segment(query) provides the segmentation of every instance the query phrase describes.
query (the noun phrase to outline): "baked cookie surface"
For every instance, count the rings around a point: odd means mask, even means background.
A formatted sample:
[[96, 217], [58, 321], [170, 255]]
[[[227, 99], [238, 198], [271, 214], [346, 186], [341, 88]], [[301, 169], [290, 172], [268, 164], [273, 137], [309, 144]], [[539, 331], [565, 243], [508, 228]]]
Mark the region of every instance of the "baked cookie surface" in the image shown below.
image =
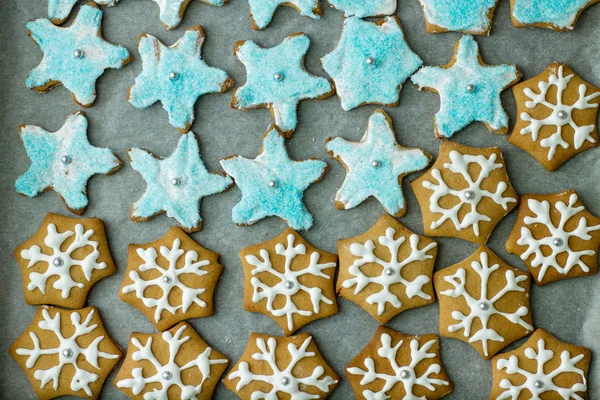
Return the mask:
[[557, 31], [570, 31], [574, 29], [578, 19], [585, 9], [590, 6], [599, 2], [599, 0], [511, 0], [512, 23], [517, 27], [533, 27], [548, 28]]
[[296, 10], [303, 16], [318, 20], [322, 16], [323, 11], [320, 0], [248, 0], [249, 7], [252, 26], [254, 30], [261, 30], [265, 28], [270, 24], [277, 9], [282, 6], [288, 6], [293, 8]]
[[488, 35], [491, 31], [494, 12], [499, 0], [419, 0], [425, 17], [427, 31], [430, 33], [437, 33], [451, 31], [457, 31], [469, 34], [480, 35]]

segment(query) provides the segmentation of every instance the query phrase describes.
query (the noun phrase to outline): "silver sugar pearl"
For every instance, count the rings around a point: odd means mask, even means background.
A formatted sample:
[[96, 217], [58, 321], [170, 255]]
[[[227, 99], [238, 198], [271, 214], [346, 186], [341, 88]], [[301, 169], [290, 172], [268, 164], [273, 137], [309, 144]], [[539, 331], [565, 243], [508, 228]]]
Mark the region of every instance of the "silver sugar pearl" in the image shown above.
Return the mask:
[[172, 282], [172, 278], [168, 276], [163, 276], [163, 281], [168, 284], [170, 284]]
[[292, 289], [294, 286], [294, 282], [290, 281], [286, 281], [285, 283], [285, 287], [288, 289]]
[[470, 190], [464, 192], [464, 198], [467, 200], [473, 200], [476, 196], [475, 192]]
[[169, 79], [173, 81], [178, 79], [179, 78], [179, 74], [177, 72], [173, 71], [174, 72], [170, 72], [169, 77]]
[[560, 119], [564, 120], [568, 118], [568, 113], [565, 111], [559, 111], [558, 114], [557, 114]]
[[466, 90], [469, 92], [474, 92], [475, 90], [475, 85], [471, 84], [469, 84], [466, 86]]
[[544, 386], [544, 382], [537, 380], [539, 381], [534, 382], [534, 387], [537, 389], [542, 389]]
[[171, 372], [167, 371], [165, 371], [164, 373], [163, 371], [162, 378], [166, 380], [170, 380], [173, 376]]
[[273, 180], [271, 181], [269, 181], [268, 186], [272, 188], [278, 187], [277, 186], [277, 182]]
[[73, 356], [73, 352], [72, 349], [68, 348], [67, 348], [62, 351], [62, 355], [67, 359], [72, 357]]
[[277, 81], [281, 81], [285, 78], [283, 73], [282, 73], [279, 72], [274, 74], [274, 79]]
[[181, 179], [179, 178], [174, 178], [171, 180], [171, 184], [176, 187], [181, 185]]
[[407, 370], [402, 370], [400, 374], [401, 379], [403, 379], [405, 380], [410, 378], [411, 377], [411, 373]]
[[381, 162], [377, 160], [375, 160], [371, 161], [371, 163], [372, 167], [377, 168], [379, 168], [381, 166]]
[[64, 264], [64, 260], [62, 258], [58, 257], [57, 257], [53, 259], [53, 265], [59, 267], [63, 265]]
[[479, 304], [479, 308], [484, 311], [487, 311], [490, 307], [489, 303], [485, 302], [483, 302]]
[[390, 268], [386, 268], [388, 269], [385, 269], [384, 274], [385, 272], [385, 275], [389, 276], [393, 276], [395, 273], [394, 269]]
[[373, 57], [369, 56], [370, 57], [367, 57], [365, 62], [366, 62], [367, 65], [374, 65], [376, 61]]
[[553, 241], [553, 245], [557, 247], [562, 247], [564, 244], [564, 240], [560, 238], [554, 238]]
[[61, 158], [61, 162], [66, 165], [70, 164], [72, 160], [70, 156], [66, 155], [63, 155]]
[[286, 386], [290, 384], [290, 378], [288, 377], [282, 377], [281, 381], [282, 385]]
[[79, 59], [83, 58], [84, 54], [83, 50], [77, 49], [75, 51], [74, 49], [73, 55], [74, 57]]

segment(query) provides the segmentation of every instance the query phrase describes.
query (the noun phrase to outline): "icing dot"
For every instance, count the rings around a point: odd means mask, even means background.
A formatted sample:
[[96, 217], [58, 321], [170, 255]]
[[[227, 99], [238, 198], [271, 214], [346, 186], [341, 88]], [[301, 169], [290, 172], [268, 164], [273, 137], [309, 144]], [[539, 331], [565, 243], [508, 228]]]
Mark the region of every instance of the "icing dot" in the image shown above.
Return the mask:
[[176, 187], [180, 186], [181, 184], [181, 179], [179, 178], [174, 178], [171, 180], [171, 184]]
[[172, 282], [172, 278], [168, 276], [163, 276], [163, 281], [168, 284], [170, 284]]
[[283, 377], [281, 380], [282, 385], [286, 386], [290, 384], [290, 380], [291, 381], [289, 377]]
[[164, 373], [163, 371], [162, 378], [166, 380], [170, 380], [173, 376], [172, 372], [166, 371]]
[[173, 80], [177, 80], [179, 78], [179, 74], [178, 73], [173, 71], [169, 75], [169, 79], [173, 81]]
[[538, 380], [534, 383], [534, 387], [538, 389], [542, 389], [544, 386], [544, 382]]
[[285, 287], [288, 289], [292, 289], [294, 286], [294, 282], [290, 281], [286, 281], [285, 283]]
[[282, 73], [279, 72], [274, 74], [274, 78], [276, 81], [280, 81], [284, 80], [285, 77], [283, 73]]
[[63, 265], [64, 264], [64, 260], [62, 258], [58, 257], [57, 257], [53, 259], [53, 265], [59, 267]]
[[484, 311], [487, 311], [490, 307], [489, 303], [485, 302], [483, 302], [479, 304], [479, 308]]
[[62, 355], [67, 359], [72, 357], [73, 356], [73, 352], [72, 349], [68, 348], [67, 348], [62, 351]]
[[568, 113], [565, 111], [559, 111], [558, 114], [557, 114], [560, 119], [565, 120], [568, 118]]
[[387, 270], [386, 268], [384, 272], [385, 274], [385, 275], [389, 276], [393, 276], [395, 274], [395, 270], [391, 268], [387, 268]]
[[66, 155], [63, 155], [61, 158], [61, 162], [66, 165], [70, 164], [72, 160], [70, 156]]
[[469, 92], [474, 92], [475, 90], [475, 85], [471, 84], [469, 84], [466, 86], [466, 90]]
[[476, 196], [475, 192], [471, 190], [468, 190], [464, 192], [464, 198], [467, 200], [473, 200]]
[[411, 373], [407, 370], [402, 370], [400, 374], [401, 379], [403, 379], [405, 380], [410, 378], [411, 377]]
[[77, 49], [75, 51], [74, 49], [73, 55], [74, 57], [79, 59], [83, 58], [84, 54], [83, 50]]
[[376, 61], [374, 58], [369, 56], [370, 57], [367, 57], [365, 62], [366, 62], [367, 65], [374, 65]]
[[554, 246], [558, 247], [562, 247], [564, 244], [564, 240], [560, 238], [554, 238], [553, 241]]
[[377, 160], [373, 160], [371, 163], [371, 165], [375, 168], [379, 168], [381, 166], [381, 162]]
[[277, 187], [277, 182], [273, 180], [268, 183], [269, 187], [273, 188]]

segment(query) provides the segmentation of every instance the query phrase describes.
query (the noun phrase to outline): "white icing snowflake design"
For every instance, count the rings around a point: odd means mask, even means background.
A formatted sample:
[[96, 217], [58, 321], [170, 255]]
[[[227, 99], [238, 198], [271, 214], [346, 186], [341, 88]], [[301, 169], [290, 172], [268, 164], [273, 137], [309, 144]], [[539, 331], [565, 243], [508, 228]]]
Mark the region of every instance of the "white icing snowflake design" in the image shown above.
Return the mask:
[[[323, 376], [326, 370], [320, 365], [315, 368], [309, 376], [301, 378], [294, 377], [294, 370], [301, 361], [315, 356], [317, 353], [306, 351], [312, 340], [310, 335], [299, 348], [294, 343], [290, 343], [287, 348], [291, 359], [285, 370], [279, 367], [276, 355], [277, 341], [274, 337], [269, 337], [266, 344], [264, 338], [256, 338], [256, 345], [261, 351], [252, 355], [253, 360], [266, 362], [272, 371], [272, 375], [255, 374], [251, 372], [248, 362], [240, 362], [237, 370], [230, 373], [228, 380], [240, 379], [235, 390], [239, 391], [253, 382], [263, 382], [272, 386], [271, 392], [266, 393], [258, 390], [252, 393], [251, 398], [255, 400], [275, 400], [279, 398], [278, 392], [289, 394], [289, 400], [308, 400], [321, 398], [321, 396], [307, 393], [302, 390], [308, 386], [315, 387], [325, 393], [329, 393], [331, 385], [335, 385], [338, 382], [329, 376]], [[306, 368], [302, 368], [301, 372], [308, 372]]]
[[[573, 119], [574, 110], [582, 110], [598, 108], [598, 104], [591, 104], [590, 101], [600, 96], [600, 92], [596, 92], [586, 96], [587, 87], [583, 84], [578, 85], [579, 96], [577, 101], [571, 105], [564, 104], [563, 95], [574, 75], [564, 76], [562, 64], [558, 69], [558, 75], [551, 74], [548, 81], [540, 81], [538, 85], [539, 94], [528, 88], [524, 89], [524, 94], [531, 100], [524, 103], [528, 109], [533, 109], [542, 104], [553, 112], [544, 119], [539, 120], [534, 118], [528, 113], [524, 112], [520, 115], [521, 119], [531, 123], [520, 131], [521, 136], [531, 134], [532, 141], [537, 142], [540, 130], [546, 126], [556, 126], [556, 132], [547, 138], [541, 140], [540, 145], [548, 149], [548, 160], [552, 161], [559, 146], [567, 150], [571, 145], [564, 140], [562, 130], [564, 126], [569, 125], [574, 131], [573, 141], [575, 149], [579, 150], [587, 141], [595, 144], [596, 140], [591, 135], [595, 129], [595, 125], [578, 126]], [[554, 104], [547, 100], [548, 92], [553, 85], [556, 89], [556, 99]]]
[[[333, 268], [337, 265], [332, 262], [323, 264], [319, 264], [320, 255], [317, 251], [311, 252], [309, 265], [302, 269], [291, 270], [291, 264], [296, 256], [306, 254], [306, 247], [303, 243], [294, 247], [295, 237], [292, 233], [287, 238], [287, 247], [280, 243], [275, 246], [275, 253], [285, 258], [284, 272], [280, 272], [273, 268], [269, 253], [266, 249], [261, 249], [259, 254], [262, 260], [253, 255], [246, 256], [246, 262], [253, 266], [251, 283], [253, 287], [252, 302], [257, 303], [267, 298], [266, 308], [273, 316], [278, 317], [286, 316], [289, 331], [294, 331], [294, 323], [293, 318], [294, 314], [308, 317], [320, 313], [320, 302], [331, 305], [335, 302], [323, 295], [321, 287], [309, 287], [299, 282], [300, 276], [309, 275], [329, 279], [331, 277], [321, 271], [326, 269]], [[301, 291], [309, 295], [312, 303], [312, 310], [299, 309], [291, 297]], [[255, 275], [267, 272], [281, 281], [274, 286], [270, 286], [264, 283]], [[275, 301], [278, 296], [285, 296], [285, 304], [280, 308], [275, 308]]]
[[355, 367], [348, 368], [349, 374], [364, 376], [360, 382], [361, 386], [367, 385], [377, 380], [382, 380], [385, 382], [382, 388], [376, 392], [369, 390], [363, 390], [362, 395], [368, 400], [382, 400], [391, 398], [387, 393], [397, 384], [403, 385], [405, 393], [403, 400], [415, 400], [426, 399], [422, 397], [417, 398], [413, 391], [415, 386], [421, 386], [433, 392], [435, 389], [434, 385], [443, 386], [448, 386], [450, 382], [440, 379], [433, 378], [430, 376], [441, 372], [441, 365], [435, 363], [430, 365], [425, 372], [418, 376], [416, 370], [417, 366], [423, 361], [427, 359], [435, 358], [437, 354], [428, 352], [436, 342], [436, 340], [429, 341], [419, 348], [419, 341], [415, 339], [410, 340], [410, 364], [405, 366], [400, 366], [397, 361], [397, 354], [399, 349], [403, 343], [402, 339], [392, 348], [392, 339], [389, 334], [383, 333], [380, 338], [381, 342], [381, 347], [377, 350], [377, 354], [382, 358], [388, 361], [393, 371], [393, 375], [385, 373], [377, 373], [374, 360], [370, 357], [366, 358], [364, 362], [366, 370]]
[[[480, 294], [478, 298], [471, 295], [466, 288], [467, 281], [466, 276], [466, 269], [459, 268], [455, 274], [444, 277], [444, 281], [455, 287], [441, 292], [441, 295], [453, 298], [464, 298], [470, 311], [468, 316], [459, 311], [451, 311], [452, 318], [459, 322], [448, 327], [449, 333], [464, 330], [464, 336], [469, 338], [469, 343], [481, 342], [485, 357], [489, 356], [488, 347], [488, 341], [504, 342], [505, 338], [494, 329], [488, 326], [490, 318], [495, 315], [503, 317], [511, 323], [520, 325], [529, 331], [533, 331], [533, 326], [521, 318], [529, 314], [529, 308], [521, 305], [515, 312], [501, 312], [496, 307], [496, 303], [502, 300], [507, 295], [514, 292], [525, 292], [525, 288], [521, 287], [520, 283], [527, 280], [527, 275], [516, 276], [514, 272], [508, 268], [505, 272], [506, 284], [492, 297], [488, 292], [488, 283], [494, 272], [500, 270], [500, 264], [489, 265], [489, 254], [483, 250], [480, 255], [480, 261], [471, 262], [471, 268], [480, 277]], [[473, 324], [477, 318], [480, 322], [481, 328], [472, 334]]]
[[[496, 163], [497, 154], [491, 154], [489, 158], [483, 155], [474, 155], [462, 154], [457, 151], [450, 151], [449, 156], [451, 163], [444, 163], [444, 168], [463, 177], [467, 184], [466, 188], [459, 190], [451, 189], [443, 179], [440, 171], [436, 168], [431, 171], [431, 175], [438, 183], [427, 181], [422, 182], [423, 187], [433, 191], [430, 200], [430, 212], [442, 215], [439, 219], [431, 223], [431, 229], [438, 229], [446, 220], [450, 220], [458, 231], [472, 227], [475, 235], [480, 236], [479, 222], [490, 222], [492, 218], [479, 212], [477, 208], [482, 199], [489, 198], [507, 211], [509, 203], [516, 203], [517, 199], [503, 195], [508, 190], [508, 184], [503, 181], [499, 182], [495, 192], [491, 192], [480, 187], [493, 171], [504, 168], [503, 163]], [[444, 196], [453, 196], [460, 202], [449, 209], [443, 208], [438, 202]], [[474, 180], [469, 172], [469, 164], [477, 164], [479, 168], [479, 176]], [[459, 212], [465, 204], [469, 206], [471, 210], [460, 221]]]
[[[68, 230], [62, 233], [57, 232], [57, 226], [52, 223], [47, 226], [47, 234], [44, 240], [44, 244], [51, 249], [51, 254], [42, 253], [40, 247], [35, 245], [21, 251], [21, 257], [25, 260], [30, 260], [26, 268], [30, 268], [39, 263], [45, 263], [49, 266], [43, 273], [33, 272], [29, 274], [30, 283], [26, 286], [28, 290], [33, 291], [38, 288], [42, 294], [46, 293], [48, 279], [55, 276], [59, 278], [52, 283], [53, 288], [60, 290], [63, 298], [68, 298], [73, 287], [84, 288], [84, 283], [76, 282], [70, 274], [71, 269], [77, 266], [81, 268], [87, 281], [91, 281], [94, 270], [104, 270], [108, 264], [96, 262], [100, 256], [98, 242], [90, 239], [95, 233], [93, 229], [86, 230], [82, 224], [75, 225], [75, 232]], [[75, 259], [71, 256], [75, 251], [87, 247], [93, 248], [83, 259]], [[63, 245], [72, 235], [76, 235], [71, 244], [63, 251]]]
[[[525, 348], [525, 355], [528, 359], [536, 361], [536, 371], [532, 372], [522, 369], [519, 365], [519, 360], [517, 356], [513, 355], [506, 359], [499, 359], [497, 362], [497, 369], [502, 370], [506, 369], [506, 373], [510, 375], [520, 375], [519, 381], [525, 378], [525, 382], [520, 385], [515, 385], [508, 379], [502, 379], [500, 383], [500, 387], [505, 390], [496, 400], [517, 400], [520, 396], [522, 391], [527, 390], [531, 395], [530, 399], [535, 400], [540, 400], [540, 395], [547, 392], [555, 392], [565, 400], [575, 399], [576, 400], [583, 400], [584, 398], [577, 393], [587, 392], [587, 385], [584, 371], [575, 365], [584, 358], [584, 354], [580, 354], [572, 357], [570, 352], [566, 350], [561, 353], [560, 358], [560, 365], [553, 370], [549, 370], [546, 364], [554, 358], [554, 351], [545, 348], [545, 340], [539, 339], [537, 343], [537, 350], [531, 347]], [[581, 377], [582, 381], [568, 388], [559, 386], [553, 380], [559, 376], [566, 373], [571, 374], [575, 373]]]
[[[169, 352], [168, 362], [164, 365], [157, 359], [152, 350], [153, 340], [150, 336], [144, 346], [137, 338], [131, 338], [131, 345], [139, 349], [132, 354], [134, 361], [147, 361], [151, 363], [156, 371], [152, 376], [144, 377], [142, 367], [135, 368], [131, 371], [133, 378], [124, 379], [116, 382], [117, 388], [130, 388], [136, 396], [146, 389], [147, 385], [159, 383], [161, 387], [144, 394], [143, 398], [147, 400], [165, 400], [169, 398], [168, 391], [171, 386], [177, 386], [181, 392], [180, 396], [181, 400], [193, 398], [202, 393], [202, 388], [205, 381], [210, 378], [211, 365], [228, 363], [227, 359], [209, 359], [213, 349], [208, 347], [194, 359], [180, 367], [175, 361], [182, 345], [192, 337], [182, 335], [188, 325], [184, 324], [173, 334], [167, 330], [161, 334], [162, 340], [168, 344]], [[182, 374], [193, 368], [198, 368], [202, 376], [202, 381], [197, 385], [187, 385], [182, 382]]]
[[54, 390], [58, 390], [59, 380], [63, 367], [68, 365], [75, 370], [70, 383], [70, 389], [75, 392], [83, 389], [88, 396], [94, 396], [89, 384], [97, 381], [99, 376], [80, 367], [77, 361], [81, 355], [88, 364], [99, 370], [99, 358], [112, 359], [118, 359], [120, 355], [103, 352], [98, 350], [99, 344], [104, 340], [104, 336], [98, 336], [85, 348], [79, 345], [77, 339], [93, 332], [98, 326], [97, 324], [89, 325], [94, 315], [94, 310], [90, 311], [81, 324], [81, 315], [77, 312], [71, 312], [71, 322], [75, 330], [71, 337], [64, 337], [61, 331], [61, 315], [58, 311], [52, 319], [47, 309], [42, 309], [43, 318], [38, 324], [39, 329], [53, 333], [58, 341], [57, 347], [43, 349], [40, 340], [34, 332], [30, 332], [30, 337], [33, 343], [33, 349], [20, 348], [16, 350], [17, 355], [28, 356], [25, 366], [32, 370], [40, 356], [46, 357], [51, 356], [58, 358], [58, 364], [47, 369], [36, 369], [33, 376], [42, 383], [39, 387], [43, 388], [52, 380]]
[[[430, 277], [423, 274], [410, 281], [401, 276], [403, 268], [414, 262], [423, 261], [434, 258], [429, 252], [436, 247], [436, 243], [431, 243], [419, 250], [420, 239], [418, 235], [412, 234], [409, 239], [411, 253], [403, 260], [398, 260], [398, 253], [401, 246], [405, 243], [407, 236], [401, 235], [395, 240], [396, 230], [390, 227], [386, 229], [385, 236], [378, 237], [378, 242], [389, 250], [390, 261], [385, 261], [374, 254], [375, 244], [371, 239], [364, 244], [354, 243], [350, 246], [350, 251], [354, 256], [358, 257], [349, 268], [349, 273], [355, 278], [349, 278], [341, 284], [346, 289], [356, 286], [354, 294], [359, 294], [368, 284], [375, 284], [381, 286], [381, 290], [367, 297], [366, 302], [371, 305], [377, 304], [379, 316], [383, 314], [387, 303], [398, 309], [402, 307], [402, 303], [396, 294], [392, 293], [390, 289], [393, 285], [402, 284], [405, 288], [406, 296], [410, 299], [416, 296], [429, 301], [432, 297], [423, 291], [423, 286], [431, 281]], [[378, 276], [367, 276], [361, 269], [362, 265], [375, 263], [383, 267]]]

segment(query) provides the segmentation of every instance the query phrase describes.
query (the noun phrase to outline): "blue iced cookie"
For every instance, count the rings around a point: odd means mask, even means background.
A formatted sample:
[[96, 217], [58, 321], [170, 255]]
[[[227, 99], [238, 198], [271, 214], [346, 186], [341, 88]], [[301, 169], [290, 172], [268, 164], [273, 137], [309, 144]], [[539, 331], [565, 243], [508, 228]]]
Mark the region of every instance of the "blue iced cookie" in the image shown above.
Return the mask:
[[119, 69], [131, 61], [131, 57], [126, 48], [109, 43], [101, 37], [101, 25], [102, 13], [93, 2], [82, 6], [74, 22], [68, 27], [57, 27], [50, 21], [46, 19], [40, 19], [30, 22], [26, 26], [30, 35], [39, 46], [44, 55], [43, 59], [37, 67], [31, 71], [26, 81], [27, 87], [41, 93], [45, 92], [61, 84], [72, 93], [74, 100], [83, 107], [89, 107], [94, 103], [96, 96], [95, 85], [97, 80], [108, 68]]
[[327, 0], [331, 7], [341, 11], [346, 17], [350, 17], [354, 16], [359, 18], [374, 17], [380, 17], [395, 14], [398, 0], [372, 0], [368, 1], [362, 0]]
[[129, 101], [135, 108], [147, 108], [159, 100], [168, 114], [170, 123], [184, 133], [189, 131], [194, 120], [194, 106], [200, 96], [210, 93], [218, 93], [225, 92], [233, 86], [233, 82], [223, 70], [208, 66], [202, 58], [201, 53], [204, 37], [202, 27], [196, 26], [186, 31], [181, 39], [171, 47], [164, 46], [156, 37], [146, 34], [142, 35], [139, 40], [138, 50], [142, 59], [142, 71], [129, 91]]
[[600, 2], [600, 0], [511, 0], [512, 18], [513, 24], [517, 27], [539, 27], [552, 29], [558, 31], [566, 31], [573, 30], [581, 13], [588, 7], [596, 3]]
[[449, 138], [473, 122], [482, 122], [490, 131], [503, 134], [508, 132], [508, 117], [502, 106], [501, 99], [501, 93], [507, 88], [518, 82], [522, 76], [519, 70], [515, 65], [509, 64], [493, 66], [484, 64], [479, 51], [478, 44], [472, 36], [463, 36], [456, 44], [453, 60], [448, 64], [440, 67], [424, 67], [412, 76], [411, 80], [420, 90], [425, 89], [432, 91], [440, 95], [440, 109], [436, 115], [434, 124], [436, 135], [440, 138]]
[[[48, 0], [48, 15], [50, 20], [55, 24], [59, 25], [65, 22], [68, 18], [73, 8], [78, 0]], [[97, 4], [109, 7], [114, 6], [121, 0], [94, 0], [96, 4]]]
[[456, 31], [476, 35], [488, 35], [491, 29], [493, 16], [494, 12], [499, 0], [419, 0], [425, 16], [427, 32], [432, 33], [437, 33], [449, 31]]
[[[152, 0], [159, 5], [160, 13], [160, 19], [167, 30], [172, 30], [178, 27], [181, 22], [186, 9], [191, 0]], [[200, 0], [201, 2], [206, 4], [220, 7], [226, 4], [228, 0]]]
[[225, 191], [232, 185], [232, 179], [222, 174], [209, 172], [205, 166], [200, 156], [198, 142], [193, 131], [181, 136], [176, 149], [169, 157], [162, 159], [157, 158], [147, 151], [139, 148], [132, 148], [128, 153], [132, 168], [138, 172], [146, 182], [146, 190], [142, 197], [133, 205], [131, 219], [135, 221], [146, 221], [161, 213], [166, 212], [167, 216], [175, 219], [187, 233], [201, 230], [200, 202], [202, 198]]
[[250, 11], [251, 22], [254, 30], [261, 30], [265, 28], [270, 24], [277, 9], [281, 6], [289, 6], [297, 10], [301, 15], [309, 17], [313, 19], [320, 19], [323, 13], [323, 11], [319, 0], [248, 0]]
[[94, 147], [89, 143], [87, 135], [88, 121], [82, 112], [77, 112], [70, 115], [61, 129], [56, 132], [49, 132], [37, 126], [25, 125], [20, 126], [20, 135], [31, 163], [27, 172], [19, 177], [16, 182], [16, 192], [33, 198], [45, 190], [53, 190], [60, 195], [65, 202], [68, 209], [74, 213], [81, 215], [89, 204], [86, 192], [87, 181], [93, 176], [99, 174], [107, 175], [116, 172], [123, 165], [110, 149]]
[[332, 84], [327, 79], [313, 75], [305, 70], [303, 61], [310, 44], [310, 39], [303, 34], [299, 33], [287, 37], [280, 45], [270, 48], [262, 48], [252, 41], [246, 41], [238, 42], [235, 47], [235, 54], [244, 65], [247, 73], [247, 83], [242, 87], [237, 89], [233, 96], [232, 106], [241, 110], [248, 110], [263, 107], [269, 108], [277, 126], [286, 137], [291, 135], [297, 126], [297, 107], [299, 102], [306, 99], [322, 99], [333, 95], [334, 91]]
[[394, 16], [386, 18], [377, 22], [367, 22], [355, 17], [345, 19], [341, 38], [336, 48], [320, 60], [324, 69], [334, 81], [337, 94], [340, 99], [342, 108], [347, 111], [365, 104], [376, 104], [390, 106], [398, 105], [400, 88], [407, 78], [412, 74], [422, 65], [422, 61], [409, 47], [404, 37], [398, 18]]
[[275, 126], [271, 126], [264, 137], [261, 154], [255, 159], [248, 159], [241, 156], [233, 156], [222, 160], [221, 164], [223, 168], [233, 179], [242, 192], [242, 197], [239, 203], [233, 208], [232, 215], [233, 222], [239, 225], [251, 225], [266, 217], [276, 216], [286, 221], [293, 230], [309, 230], [313, 224], [313, 218], [303, 203], [303, 193], [311, 184], [320, 180], [324, 175], [327, 169], [327, 164], [319, 160], [292, 161], [285, 148], [285, 141], [282, 134]]

